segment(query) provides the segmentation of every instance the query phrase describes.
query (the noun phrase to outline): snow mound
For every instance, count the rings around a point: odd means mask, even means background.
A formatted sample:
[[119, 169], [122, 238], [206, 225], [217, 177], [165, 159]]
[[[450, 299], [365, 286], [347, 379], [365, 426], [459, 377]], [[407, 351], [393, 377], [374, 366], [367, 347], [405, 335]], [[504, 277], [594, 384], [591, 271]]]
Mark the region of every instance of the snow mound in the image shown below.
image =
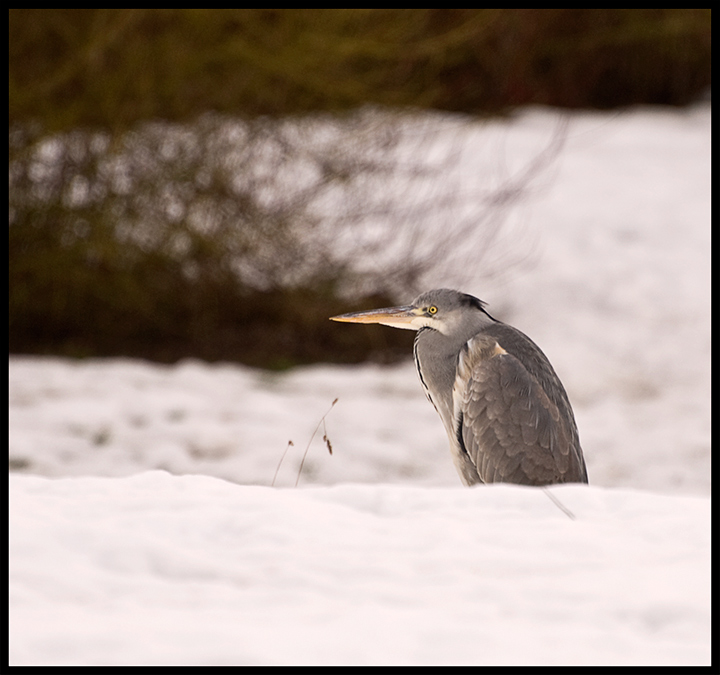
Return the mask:
[[173, 664], [177, 665], [268, 664], [707, 664], [710, 658], [710, 500], [570, 485], [549, 490], [573, 516], [560, 509], [542, 489], [500, 485], [472, 489], [353, 485], [291, 489], [242, 486], [207, 476], [176, 476], [156, 471], [125, 478], [84, 477], [58, 480], [29, 476], [11, 476], [11, 576], [12, 664]]

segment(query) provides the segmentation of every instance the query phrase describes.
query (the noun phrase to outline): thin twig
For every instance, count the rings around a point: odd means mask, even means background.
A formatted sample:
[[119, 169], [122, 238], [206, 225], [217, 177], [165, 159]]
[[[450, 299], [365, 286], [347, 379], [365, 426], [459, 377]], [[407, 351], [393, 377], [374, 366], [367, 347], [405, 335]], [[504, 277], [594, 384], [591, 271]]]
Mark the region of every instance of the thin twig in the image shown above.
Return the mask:
[[279, 471], [281, 464], [282, 464], [290, 446], [294, 446], [293, 440], [289, 440], [287, 445], [277, 466], [273, 479], [271, 483], [271, 487], [274, 487], [275, 481]]
[[[305, 449], [299, 469], [295, 485], [297, 487], [309, 448], [321, 424], [324, 426], [326, 417], [337, 402], [339, 398], [335, 398], [330, 407], [318, 423]], [[332, 453], [331, 447], [327, 438], [326, 432], [324, 438], [327, 444], [331, 455]]]

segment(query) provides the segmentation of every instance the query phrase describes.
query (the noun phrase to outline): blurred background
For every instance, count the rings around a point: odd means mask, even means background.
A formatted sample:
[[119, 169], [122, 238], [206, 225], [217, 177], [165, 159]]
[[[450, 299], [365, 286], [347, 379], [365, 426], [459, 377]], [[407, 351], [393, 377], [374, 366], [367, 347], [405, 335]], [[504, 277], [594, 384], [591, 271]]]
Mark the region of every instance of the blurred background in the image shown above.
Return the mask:
[[[171, 363], [186, 357], [237, 362], [276, 370], [319, 361], [352, 362], [410, 357], [411, 332], [347, 330], [326, 320], [333, 314], [412, 299], [439, 264], [462, 266], [452, 247], [471, 227], [491, 244], [507, 208], [561, 151], [562, 128], [538, 153], [537, 162], [512, 185], [469, 187], [476, 200], [468, 209], [458, 188], [436, 189], [454, 160], [452, 142], [439, 153], [432, 141], [451, 124], [511, 114], [516, 107], [541, 104], [563, 108], [612, 109], [641, 104], [685, 106], [710, 88], [710, 9], [351, 9], [223, 9], [9, 9], [9, 352], [71, 356], [131, 356]], [[448, 223], [447, 241], [437, 242], [438, 224]]]

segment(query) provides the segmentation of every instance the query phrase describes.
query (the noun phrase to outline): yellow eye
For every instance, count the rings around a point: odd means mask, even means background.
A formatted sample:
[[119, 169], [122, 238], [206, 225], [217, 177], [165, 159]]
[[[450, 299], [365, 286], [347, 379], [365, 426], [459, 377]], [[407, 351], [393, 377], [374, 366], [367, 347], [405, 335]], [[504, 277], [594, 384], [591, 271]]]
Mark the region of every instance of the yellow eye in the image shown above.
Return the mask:
[[430, 306], [427, 311], [428, 311], [429, 314], [433, 315], [437, 313], [437, 311], [438, 311], [436, 306]]

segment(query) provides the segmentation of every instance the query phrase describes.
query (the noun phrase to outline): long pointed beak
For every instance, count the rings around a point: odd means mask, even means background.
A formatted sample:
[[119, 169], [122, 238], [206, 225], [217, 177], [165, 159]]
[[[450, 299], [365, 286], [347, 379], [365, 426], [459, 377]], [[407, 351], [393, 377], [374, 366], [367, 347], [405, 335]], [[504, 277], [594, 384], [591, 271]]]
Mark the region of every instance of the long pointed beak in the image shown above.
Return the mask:
[[419, 316], [419, 311], [411, 306], [399, 306], [345, 314], [337, 316], [330, 317], [331, 320], [341, 322], [364, 323], [377, 323], [393, 327], [412, 330], [416, 330], [420, 327], [417, 323]]

